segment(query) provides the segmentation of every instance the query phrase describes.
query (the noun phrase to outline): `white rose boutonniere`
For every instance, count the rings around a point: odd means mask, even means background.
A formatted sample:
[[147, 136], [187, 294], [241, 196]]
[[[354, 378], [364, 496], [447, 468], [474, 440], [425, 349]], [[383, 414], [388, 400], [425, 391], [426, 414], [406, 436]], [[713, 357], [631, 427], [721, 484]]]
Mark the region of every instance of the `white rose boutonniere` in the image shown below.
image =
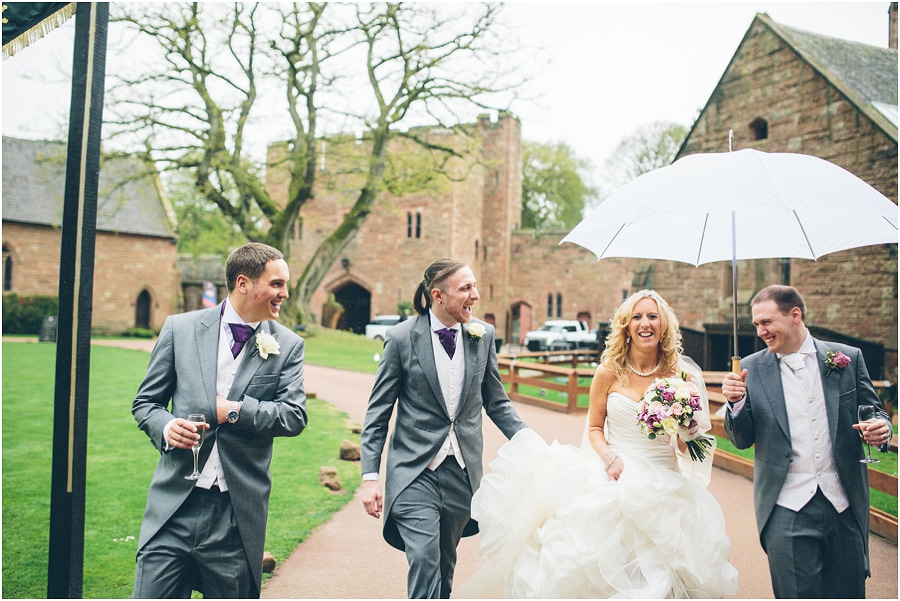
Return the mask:
[[266, 332], [260, 332], [256, 335], [255, 348], [264, 361], [266, 360], [270, 354], [275, 355], [280, 354], [280, 346], [274, 336]]
[[473, 339], [479, 340], [482, 338], [486, 331], [485, 327], [479, 323], [472, 323], [468, 328], [468, 333]]

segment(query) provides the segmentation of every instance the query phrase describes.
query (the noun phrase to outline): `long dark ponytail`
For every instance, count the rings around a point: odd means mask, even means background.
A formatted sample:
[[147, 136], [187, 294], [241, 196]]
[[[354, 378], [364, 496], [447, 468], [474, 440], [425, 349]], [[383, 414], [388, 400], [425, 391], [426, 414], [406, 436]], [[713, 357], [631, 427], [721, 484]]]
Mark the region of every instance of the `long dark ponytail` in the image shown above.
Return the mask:
[[460, 269], [466, 266], [466, 263], [458, 259], [448, 258], [442, 258], [434, 261], [427, 267], [424, 273], [424, 277], [417, 287], [413, 299], [413, 304], [414, 308], [419, 315], [426, 315], [432, 303], [431, 291], [442, 284], [445, 279]]

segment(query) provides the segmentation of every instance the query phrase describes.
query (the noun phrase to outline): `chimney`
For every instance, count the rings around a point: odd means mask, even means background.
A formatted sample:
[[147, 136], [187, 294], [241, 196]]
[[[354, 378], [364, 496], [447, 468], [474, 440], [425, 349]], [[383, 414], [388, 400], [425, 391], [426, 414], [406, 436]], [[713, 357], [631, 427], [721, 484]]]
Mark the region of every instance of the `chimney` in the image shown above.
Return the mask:
[[889, 13], [889, 48], [894, 49], [898, 49], [898, 2], [891, 2], [889, 8], [888, 15]]

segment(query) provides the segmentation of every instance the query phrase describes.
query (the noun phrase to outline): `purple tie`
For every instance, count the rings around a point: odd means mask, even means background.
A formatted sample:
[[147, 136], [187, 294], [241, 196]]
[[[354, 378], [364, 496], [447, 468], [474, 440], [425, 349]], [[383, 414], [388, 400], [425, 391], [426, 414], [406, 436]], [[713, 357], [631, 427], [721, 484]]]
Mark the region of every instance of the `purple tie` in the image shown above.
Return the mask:
[[436, 332], [442, 345], [451, 359], [452, 359], [455, 353], [456, 343], [455, 339], [456, 337], [456, 330], [447, 328], [436, 330]]
[[234, 341], [231, 349], [234, 359], [238, 356], [247, 340], [250, 338], [254, 330], [251, 326], [243, 324], [228, 323], [233, 335]]

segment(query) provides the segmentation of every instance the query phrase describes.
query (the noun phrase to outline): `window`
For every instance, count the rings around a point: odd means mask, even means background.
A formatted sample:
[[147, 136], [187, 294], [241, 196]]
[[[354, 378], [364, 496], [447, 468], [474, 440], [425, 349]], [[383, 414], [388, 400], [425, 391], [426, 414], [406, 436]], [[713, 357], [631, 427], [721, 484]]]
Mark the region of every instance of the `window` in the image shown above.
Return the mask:
[[750, 136], [751, 140], [764, 140], [768, 138], [768, 124], [766, 120], [761, 118], [758, 118], [749, 124]]
[[547, 315], [548, 319], [553, 317], [553, 297], [552, 293], [548, 293], [547, 304]]
[[414, 237], [418, 239], [421, 238], [421, 226], [422, 222], [421, 213], [417, 212], [415, 216], [415, 223], [414, 225], [412, 212], [407, 212], [407, 238], [410, 239]]
[[12, 279], [13, 265], [11, 253], [9, 249], [5, 244], [2, 248], [3, 258], [3, 291], [12, 291]]
[[562, 297], [561, 293], [557, 293], [556, 298], [556, 314], [557, 318], [561, 318], [562, 316]]

